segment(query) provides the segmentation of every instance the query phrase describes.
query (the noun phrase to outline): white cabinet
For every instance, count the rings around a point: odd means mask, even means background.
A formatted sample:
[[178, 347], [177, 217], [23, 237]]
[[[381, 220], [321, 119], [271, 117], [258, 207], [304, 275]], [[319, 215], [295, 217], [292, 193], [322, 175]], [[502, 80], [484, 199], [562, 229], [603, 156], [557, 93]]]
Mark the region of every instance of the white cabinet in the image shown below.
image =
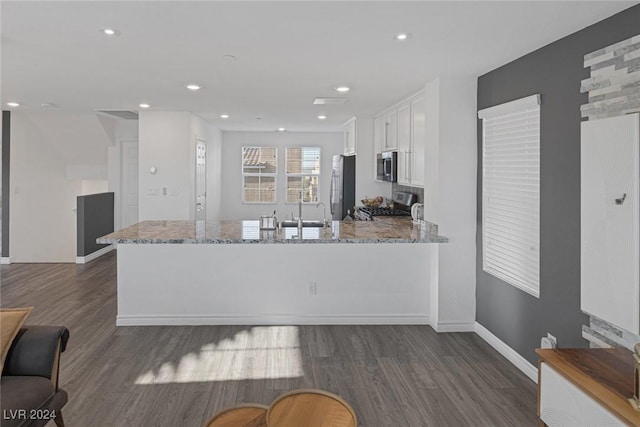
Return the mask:
[[410, 184], [416, 186], [424, 186], [426, 135], [426, 104], [424, 95], [420, 95], [411, 99], [411, 152], [410, 165], [411, 169], [410, 178]]
[[595, 426], [604, 427], [625, 426], [626, 424], [613, 415], [579, 388], [561, 375], [546, 363], [540, 363], [540, 419], [549, 427], [572, 427]]
[[397, 110], [398, 122], [398, 182], [403, 185], [420, 186], [424, 185], [425, 146], [426, 142], [425, 121], [425, 100], [424, 95], [420, 94], [399, 105]]
[[346, 155], [352, 155], [356, 154], [356, 140], [357, 136], [356, 125], [356, 119], [357, 118], [353, 117], [344, 124], [345, 129], [344, 132], [344, 148], [343, 153]]
[[618, 117], [582, 122], [581, 129], [581, 310], [638, 335], [640, 331], [640, 265], [639, 261], [640, 217], [638, 194], [640, 182], [639, 169], [640, 154], [639, 147], [640, 121], [638, 113]]
[[408, 185], [411, 183], [411, 166], [410, 162], [411, 156], [411, 103], [407, 101], [399, 106], [397, 110], [398, 122], [398, 139], [397, 143], [398, 153], [398, 183]]
[[394, 150], [397, 146], [397, 134], [398, 130], [397, 119], [397, 111], [393, 109], [384, 114], [383, 127], [383, 151]]

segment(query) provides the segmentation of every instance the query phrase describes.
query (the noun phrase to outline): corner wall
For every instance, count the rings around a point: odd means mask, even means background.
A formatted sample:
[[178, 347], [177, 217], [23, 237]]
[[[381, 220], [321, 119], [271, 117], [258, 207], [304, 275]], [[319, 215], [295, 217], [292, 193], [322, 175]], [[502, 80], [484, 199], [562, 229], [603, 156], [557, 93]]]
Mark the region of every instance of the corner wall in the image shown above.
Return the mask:
[[46, 138], [28, 114], [13, 112], [11, 116], [11, 149], [10, 190], [4, 197], [10, 197], [11, 211], [9, 255], [12, 263], [29, 262], [75, 262], [76, 250], [76, 196], [82, 192], [81, 181], [71, 181], [67, 179], [67, 164], [58, 151], [49, 144], [43, 142]]
[[[580, 310], [580, 105], [587, 103], [587, 95], [579, 93], [581, 80], [589, 77], [589, 70], [584, 67], [584, 55], [609, 45], [636, 35], [640, 32], [640, 6], [635, 6], [542, 48], [478, 78], [477, 107], [481, 109], [537, 93], [542, 95], [541, 112], [540, 294], [538, 299], [482, 271], [482, 158], [478, 155], [477, 196], [477, 255], [476, 264], [477, 286], [477, 321], [534, 365], [537, 360], [534, 350], [540, 343], [540, 338], [548, 332], [557, 337], [559, 345], [563, 347], [585, 347], [586, 343], [581, 337], [581, 327], [589, 320]], [[482, 150], [482, 123], [477, 120], [478, 152]]]
[[439, 245], [438, 256], [430, 261], [437, 264], [437, 280], [432, 279], [430, 316], [432, 327], [439, 332], [473, 330], [475, 325], [475, 293], [476, 285], [475, 268], [476, 246], [475, 240], [476, 196], [476, 148], [475, 119], [476, 106], [474, 98], [476, 93], [476, 79], [469, 76], [446, 76], [430, 81], [425, 85], [426, 115], [425, 186], [424, 190], [425, 218], [439, 225], [439, 233], [449, 238], [449, 243]]

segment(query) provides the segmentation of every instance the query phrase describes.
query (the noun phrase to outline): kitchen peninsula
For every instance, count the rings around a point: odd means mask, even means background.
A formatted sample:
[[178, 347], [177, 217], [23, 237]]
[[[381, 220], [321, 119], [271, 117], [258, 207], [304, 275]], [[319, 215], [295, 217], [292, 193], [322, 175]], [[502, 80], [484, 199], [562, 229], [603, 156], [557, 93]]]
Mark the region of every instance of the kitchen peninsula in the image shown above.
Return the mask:
[[222, 221], [209, 223], [188, 221], [145, 221], [97, 239], [99, 244], [117, 244], [118, 270], [118, 304], [117, 325], [289, 324], [382, 324], [391, 323], [428, 324], [431, 295], [437, 288], [438, 247], [429, 243], [446, 243], [448, 238], [438, 235], [437, 225], [429, 223], [417, 227], [408, 218], [381, 218], [374, 221], [332, 222], [329, 227], [304, 227], [301, 236], [297, 227], [274, 230], [260, 230], [258, 221]]

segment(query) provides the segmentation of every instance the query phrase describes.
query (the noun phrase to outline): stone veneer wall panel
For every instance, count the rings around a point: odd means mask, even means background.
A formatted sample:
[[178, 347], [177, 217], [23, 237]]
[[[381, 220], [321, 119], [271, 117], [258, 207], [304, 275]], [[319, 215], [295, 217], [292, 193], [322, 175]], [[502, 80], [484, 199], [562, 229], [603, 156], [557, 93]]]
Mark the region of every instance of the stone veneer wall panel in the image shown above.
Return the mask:
[[581, 82], [581, 92], [589, 94], [588, 103], [581, 106], [582, 117], [592, 119], [611, 117], [640, 111], [640, 35], [633, 37], [588, 54], [584, 56], [584, 66], [590, 68], [591, 76]]

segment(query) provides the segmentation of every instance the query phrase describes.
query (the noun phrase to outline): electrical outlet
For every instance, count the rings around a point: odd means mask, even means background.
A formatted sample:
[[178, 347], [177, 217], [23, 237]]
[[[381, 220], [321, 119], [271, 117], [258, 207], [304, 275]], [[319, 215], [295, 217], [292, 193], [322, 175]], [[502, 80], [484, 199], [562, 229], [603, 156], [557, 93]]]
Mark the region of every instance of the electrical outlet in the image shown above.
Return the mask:
[[556, 348], [558, 347], [557, 342], [557, 338], [549, 333], [547, 333], [547, 337], [552, 343], [552, 348]]
[[309, 290], [308, 288], [309, 295], [313, 296], [317, 294], [317, 286], [316, 282], [310, 282], [309, 285]]
[[557, 340], [554, 336], [547, 332], [547, 336], [542, 338], [541, 341], [541, 348], [552, 349], [557, 348]]

